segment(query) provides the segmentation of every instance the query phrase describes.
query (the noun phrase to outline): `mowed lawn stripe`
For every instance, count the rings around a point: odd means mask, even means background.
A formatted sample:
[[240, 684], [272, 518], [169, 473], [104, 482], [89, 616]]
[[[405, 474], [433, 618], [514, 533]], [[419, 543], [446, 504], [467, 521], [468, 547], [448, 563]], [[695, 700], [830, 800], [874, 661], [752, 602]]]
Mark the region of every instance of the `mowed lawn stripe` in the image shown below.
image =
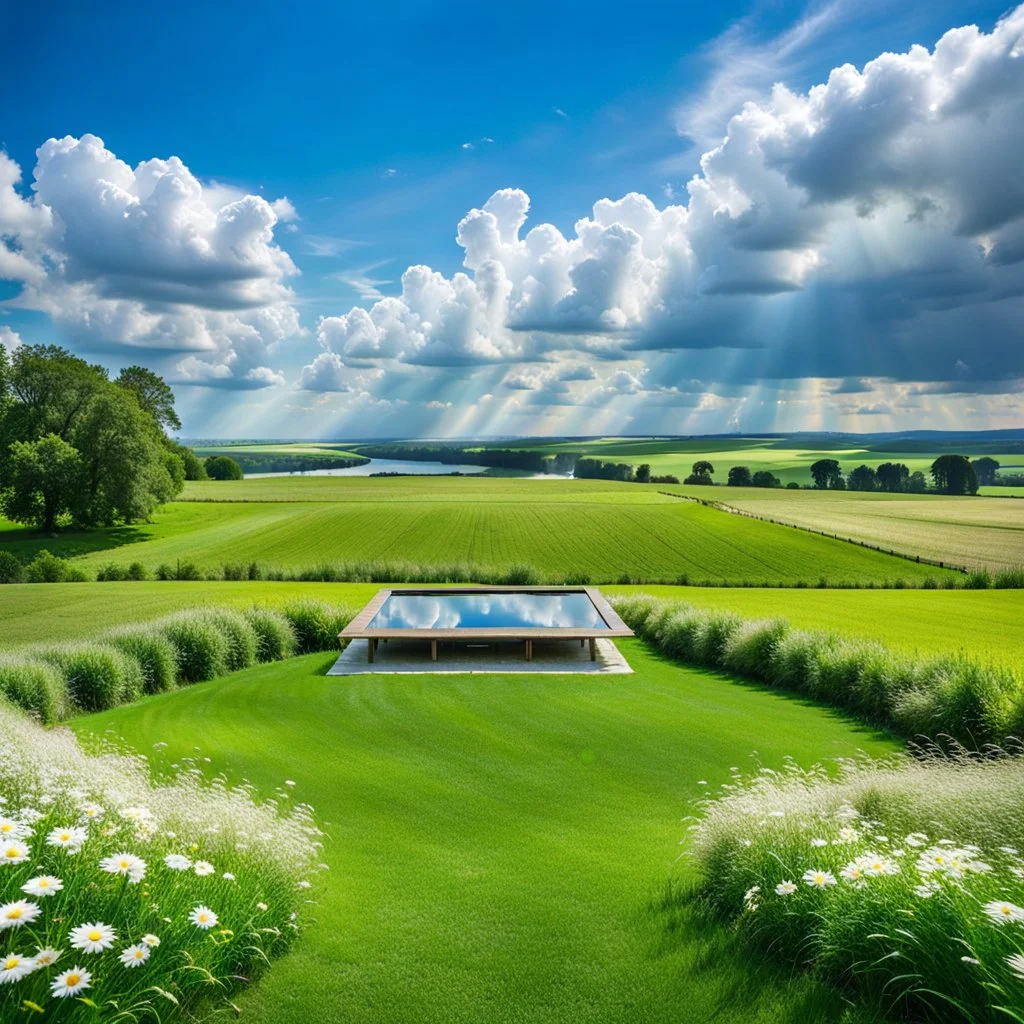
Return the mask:
[[[161, 563], [193, 562], [203, 569], [220, 569], [224, 564], [257, 561], [268, 567], [310, 568], [326, 561], [406, 561], [430, 566], [470, 562], [496, 570], [526, 562], [544, 576], [586, 573], [596, 581], [613, 581], [623, 577], [708, 581], [814, 583], [822, 576], [837, 583], [921, 578], [938, 570], [862, 548], [675, 499], [665, 503], [638, 505], [603, 503], [449, 503], [409, 502], [172, 504], [139, 529], [140, 541], [128, 544], [129, 529], [118, 530], [117, 546], [82, 557], [81, 564], [93, 570], [109, 562], [123, 564], [139, 561], [151, 568]], [[191, 510], [197, 510], [196, 529], [190, 529]]]

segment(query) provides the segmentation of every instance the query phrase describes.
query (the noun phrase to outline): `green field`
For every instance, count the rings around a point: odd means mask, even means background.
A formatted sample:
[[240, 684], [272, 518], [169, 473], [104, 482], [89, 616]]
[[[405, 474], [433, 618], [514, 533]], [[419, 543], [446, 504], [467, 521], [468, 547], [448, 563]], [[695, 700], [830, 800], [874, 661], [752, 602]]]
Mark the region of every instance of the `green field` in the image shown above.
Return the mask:
[[[940, 571], [855, 546], [711, 509], [639, 485], [597, 482], [454, 478], [287, 478], [190, 484], [183, 500], [163, 507], [148, 524], [80, 533], [68, 532], [56, 541], [13, 529], [0, 533], [4, 546], [28, 556], [42, 546], [73, 558], [91, 572], [105, 564], [139, 561], [151, 569], [162, 563], [191, 562], [204, 569], [218, 569], [227, 563], [259, 562], [266, 566], [297, 569], [328, 561], [407, 561], [432, 567], [466, 562], [499, 570], [515, 564], [530, 564], [545, 580], [585, 572], [596, 582], [615, 581], [625, 575], [637, 579], [764, 583], [889, 581], [901, 577], [912, 582]], [[314, 493], [320, 500], [294, 500]], [[235, 500], [209, 501], [210, 496]]]
[[1024, 565], [1024, 503], [993, 498], [828, 491], [791, 491], [774, 489], [673, 487], [668, 489], [722, 503], [756, 515], [850, 538], [908, 555], [917, 555], [959, 566], [998, 569]]
[[[606, 594], [645, 592], [702, 606], [727, 609], [749, 618], [784, 616], [799, 628], [832, 630], [850, 636], [876, 639], [896, 649], [926, 653], [966, 653], [979, 660], [1018, 665], [1024, 660], [1024, 591], [821, 590], [670, 587], [650, 586], [610, 586], [602, 588]], [[184, 608], [214, 604], [244, 607], [253, 604], [280, 606], [292, 600], [309, 597], [359, 608], [379, 590], [377, 584], [265, 582], [129, 582], [119, 583], [33, 584], [0, 587], [0, 646], [91, 636], [120, 624], [153, 618]]]
[[324, 678], [331, 657], [316, 655], [258, 668], [76, 722], [78, 732], [122, 736], [140, 751], [165, 742], [168, 761], [200, 752], [212, 773], [225, 768], [269, 793], [286, 778], [296, 780], [295, 797], [314, 804], [329, 834], [312, 926], [296, 947], [240, 1004], [246, 1019], [260, 1024], [403, 1023], [638, 1022], [849, 1022], [843, 1002], [808, 979], [764, 965], [725, 932], [666, 898], [668, 884], [685, 885], [691, 875], [679, 847], [703, 779], [715, 787], [755, 752], [770, 767], [792, 754], [803, 764], [825, 756], [893, 750], [892, 743], [806, 702], [665, 663], [631, 640], [623, 645], [635, 676], [431, 676]]

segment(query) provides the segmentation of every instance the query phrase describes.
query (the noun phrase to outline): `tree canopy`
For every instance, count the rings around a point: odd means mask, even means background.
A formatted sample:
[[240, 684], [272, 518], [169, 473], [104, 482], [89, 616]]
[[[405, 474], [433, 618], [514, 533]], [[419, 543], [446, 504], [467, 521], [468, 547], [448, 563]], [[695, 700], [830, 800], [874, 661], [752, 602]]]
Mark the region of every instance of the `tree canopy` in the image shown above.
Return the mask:
[[0, 362], [0, 508], [9, 518], [52, 532], [64, 518], [80, 526], [108, 525], [147, 518], [156, 506], [173, 498], [182, 488], [185, 467], [162, 427], [177, 422], [170, 388], [152, 372], [134, 366], [112, 383], [102, 367], [90, 364], [57, 346], [25, 345]]
[[225, 455], [215, 455], [205, 459], [205, 470], [209, 478], [215, 480], [242, 480], [244, 475], [242, 468], [236, 461]]
[[707, 485], [713, 485], [712, 475], [714, 472], [714, 466], [707, 460], [699, 460], [693, 464], [691, 474], [685, 478], [684, 483], [688, 484]]
[[975, 472], [979, 485], [986, 486], [993, 486], [996, 482], [996, 474], [1000, 467], [1000, 463], [996, 460], [987, 456], [973, 460], [971, 464]]
[[942, 455], [933, 462], [930, 469], [935, 489], [943, 493], [954, 495], [976, 494], [978, 489], [978, 479], [974, 468], [969, 460], [963, 455]]
[[872, 468], [866, 465], [862, 465], [857, 467], [848, 474], [847, 484], [849, 489], [857, 491], [874, 491], [876, 488], [877, 478], [876, 471]]
[[907, 490], [910, 476], [908, 467], [904, 464], [887, 462], [878, 466], [876, 472], [878, 489], [889, 492], [899, 492]]
[[839, 462], [834, 459], [821, 459], [810, 465], [810, 471], [816, 488], [825, 489], [841, 489], [842, 473]]
[[751, 470], [746, 466], [738, 465], [730, 468], [728, 472], [727, 486], [752, 486]]

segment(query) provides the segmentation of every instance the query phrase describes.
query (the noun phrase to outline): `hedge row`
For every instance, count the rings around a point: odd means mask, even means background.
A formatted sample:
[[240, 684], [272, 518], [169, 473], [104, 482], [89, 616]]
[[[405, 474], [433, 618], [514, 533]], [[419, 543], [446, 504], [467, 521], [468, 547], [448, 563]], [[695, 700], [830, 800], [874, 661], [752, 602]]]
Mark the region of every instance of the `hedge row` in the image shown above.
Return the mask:
[[[273, 581], [442, 584], [447, 583], [476, 583], [506, 585], [564, 584], [579, 585], [601, 582], [623, 585], [652, 584], [706, 587], [876, 589], [1024, 589], [1024, 568], [1009, 568], [992, 573], [983, 568], [959, 575], [931, 576], [909, 581], [899, 576], [883, 581], [854, 581], [824, 577], [785, 583], [768, 579], [757, 580], [697, 579], [684, 573], [671, 577], [651, 578], [624, 572], [613, 580], [594, 580], [588, 573], [546, 574], [525, 563], [498, 568], [469, 563], [426, 565], [404, 561], [326, 562], [303, 568], [280, 568], [256, 562], [223, 564], [220, 568], [202, 568], [189, 561], [158, 565], [152, 572], [138, 561], [126, 565], [113, 563], [99, 569], [94, 579], [99, 582], [148, 581]], [[0, 552], [0, 584], [32, 582], [89, 582], [92, 578], [75, 564], [44, 551], [26, 566], [8, 552]]]
[[999, 742], [1012, 735], [1024, 735], [1024, 680], [1009, 668], [986, 666], [962, 656], [932, 658], [896, 653], [873, 641], [849, 639], [831, 633], [796, 630], [785, 619], [745, 620], [729, 612], [699, 609], [680, 602], [662, 601], [643, 594], [611, 599], [619, 615], [639, 635], [674, 660], [730, 672], [775, 687], [805, 693], [817, 700], [850, 710], [866, 721], [885, 726], [903, 735], [951, 736], [967, 747]]
[[185, 611], [141, 625], [122, 628], [102, 635], [98, 640], [54, 645], [40, 645], [0, 654], [0, 698], [5, 698], [48, 725], [78, 713], [97, 711], [137, 700], [142, 696], [214, 678], [262, 662], [279, 660], [295, 655], [338, 648], [337, 635], [353, 616], [348, 608], [307, 600], [290, 604], [281, 611], [255, 607], [243, 612], [229, 609], [207, 608]]

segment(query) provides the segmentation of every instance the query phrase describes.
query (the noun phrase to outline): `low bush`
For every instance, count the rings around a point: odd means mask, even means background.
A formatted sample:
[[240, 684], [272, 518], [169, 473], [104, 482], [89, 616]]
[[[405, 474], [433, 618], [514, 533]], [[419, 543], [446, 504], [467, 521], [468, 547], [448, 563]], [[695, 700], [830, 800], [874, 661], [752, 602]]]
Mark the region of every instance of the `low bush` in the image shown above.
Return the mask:
[[145, 626], [131, 627], [109, 634], [107, 641], [139, 664], [143, 677], [143, 689], [148, 695], [175, 689], [178, 670], [176, 649], [169, 639], [157, 627]]
[[805, 772], [790, 764], [782, 773], [764, 769], [751, 780], [734, 774], [718, 796], [704, 802], [703, 814], [690, 833], [699, 879], [692, 899], [719, 918], [731, 921], [743, 938], [789, 964], [803, 964], [839, 986], [852, 988], [886, 1018], [942, 1022], [1024, 1020], [1024, 856], [1024, 776], [1018, 758], [971, 755], [957, 748], [950, 756], [933, 749], [879, 761], [841, 761], [838, 773], [821, 767]]
[[24, 581], [30, 583], [47, 583], [66, 582], [68, 574], [68, 562], [47, 551], [41, 551], [24, 569]]
[[156, 626], [174, 647], [178, 682], [188, 684], [211, 680], [226, 673], [230, 650], [228, 640], [200, 611], [187, 611], [160, 621]]
[[998, 571], [994, 576], [992, 582], [992, 586], [997, 589], [1024, 589], [1024, 567], [1018, 566]]
[[297, 646], [295, 631], [289, 621], [283, 614], [268, 608], [254, 607], [246, 610], [245, 615], [257, 638], [256, 658], [259, 662], [268, 662], [282, 660], [294, 654]]
[[298, 654], [339, 649], [338, 634], [352, 618], [352, 613], [349, 609], [336, 607], [314, 600], [304, 600], [288, 604], [283, 611], [295, 634]]
[[85, 642], [56, 647], [40, 648], [38, 654], [42, 659], [56, 666], [64, 676], [71, 701], [78, 709], [89, 712], [102, 710], [136, 700], [142, 695], [144, 686], [143, 673], [140, 664], [115, 647], [107, 644]]
[[227, 642], [226, 667], [228, 671], [237, 671], [251, 666], [256, 663], [258, 640], [257, 635], [252, 625], [245, 615], [235, 610], [211, 608], [197, 610], [196, 614], [203, 616], [209, 624], [220, 632]]
[[0, 584], [15, 584], [23, 582], [25, 575], [24, 567], [19, 559], [9, 551], [0, 550]]
[[[14, 834], [3, 836], [5, 858], [0, 874], [0, 904], [18, 912], [4, 917], [4, 983], [0, 985], [0, 1021], [55, 1020], [71, 1023], [109, 1021], [196, 1021], [233, 1014], [232, 991], [257, 975], [300, 933], [309, 900], [308, 886], [320, 857], [320, 832], [305, 805], [281, 812], [274, 803], [257, 804], [249, 787], [205, 782], [197, 766], [187, 758], [180, 771], [154, 786], [146, 759], [107, 751], [97, 756], [85, 755], [69, 730], [44, 730], [13, 710], [0, 707], [0, 800]], [[102, 933], [94, 947], [80, 933], [86, 924]]]
[[0, 694], [13, 704], [48, 725], [60, 720], [69, 712], [69, 702], [67, 687], [61, 672], [54, 666], [42, 660], [14, 655], [0, 657]]
[[745, 621], [728, 613], [695, 608], [682, 602], [662, 601], [643, 594], [612, 598], [611, 602], [627, 625], [669, 657], [692, 664], [722, 669], [772, 686], [802, 692], [820, 700], [852, 711], [867, 721], [885, 725], [906, 735], [951, 735], [964, 744], [978, 746], [1003, 740], [1024, 722], [1024, 682], [1014, 670], [981, 664], [966, 658], [926, 658], [894, 652], [873, 641], [844, 638], [831, 633], [794, 630], [783, 619]]
[[108, 564], [97, 571], [96, 582], [144, 581], [148, 579], [148, 574], [142, 563], [134, 562], [126, 566], [115, 563]]

